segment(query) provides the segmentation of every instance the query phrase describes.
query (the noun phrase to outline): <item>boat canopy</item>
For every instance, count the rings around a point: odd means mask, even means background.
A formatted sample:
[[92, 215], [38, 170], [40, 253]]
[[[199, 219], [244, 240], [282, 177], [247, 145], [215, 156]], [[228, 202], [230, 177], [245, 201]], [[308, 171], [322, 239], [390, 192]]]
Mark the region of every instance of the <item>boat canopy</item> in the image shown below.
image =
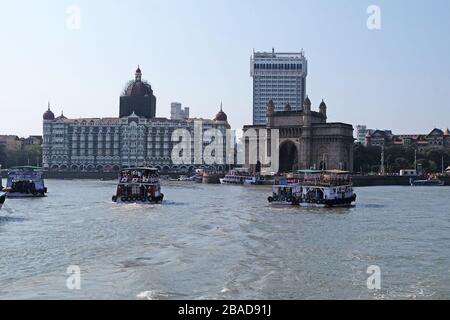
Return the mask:
[[32, 166], [18, 166], [10, 168], [10, 170], [21, 170], [25, 171], [26, 170], [31, 171], [38, 170], [42, 170], [42, 167]]
[[341, 174], [345, 175], [346, 174], [350, 174], [350, 172], [349, 171], [335, 170], [327, 170], [323, 172], [326, 174], [337, 174], [335, 175]]
[[149, 171], [156, 172], [160, 171], [156, 168], [148, 167], [132, 167], [128, 168], [124, 168], [120, 171], [122, 172], [135, 171]]
[[297, 173], [304, 174], [316, 174], [324, 172], [320, 170], [309, 169], [305, 169], [303, 170], [297, 170]]

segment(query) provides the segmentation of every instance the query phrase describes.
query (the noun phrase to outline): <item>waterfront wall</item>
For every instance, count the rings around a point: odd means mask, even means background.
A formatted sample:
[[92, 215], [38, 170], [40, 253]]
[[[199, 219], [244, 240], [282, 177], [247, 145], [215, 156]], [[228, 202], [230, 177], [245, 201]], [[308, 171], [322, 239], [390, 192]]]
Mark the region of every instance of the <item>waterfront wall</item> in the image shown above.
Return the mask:
[[[353, 176], [353, 183], [355, 187], [381, 186], [410, 186], [410, 177], [402, 176]], [[439, 178], [444, 181], [447, 186], [450, 186], [450, 176]], [[414, 179], [427, 179], [424, 177], [417, 177]]]
[[[355, 187], [384, 186], [406, 186], [410, 185], [410, 178], [402, 176], [353, 176], [353, 182]], [[119, 173], [113, 172], [56, 172], [50, 171], [48, 172], [44, 172], [44, 179], [59, 179], [63, 180], [80, 179], [103, 180], [116, 180]], [[450, 186], [450, 176], [442, 177], [441, 178], [447, 186]], [[7, 177], [6, 171], [2, 171], [1, 174], [3, 178]]]

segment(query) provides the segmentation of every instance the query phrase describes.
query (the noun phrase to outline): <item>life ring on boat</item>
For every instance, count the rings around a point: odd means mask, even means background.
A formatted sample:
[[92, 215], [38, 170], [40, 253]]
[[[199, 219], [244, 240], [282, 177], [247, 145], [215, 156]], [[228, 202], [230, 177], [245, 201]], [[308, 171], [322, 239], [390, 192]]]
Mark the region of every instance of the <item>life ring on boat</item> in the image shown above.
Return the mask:
[[269, 196], [268, 198], [268, 202], [271, 203], [274, 201], [273, 197]]
[[124, 202], [128, 201], [127, 200], [127, 198], [125, 197], [121, 197], [121, 201]]
[[147, 199], [149, 202], [153, 202], [153, 197], [152, 196], [148, 196]]
[[130, 197], [126, 197], [125, 201], [128, 202], [129, 202], [133, 199]]
[[115, 195], [113, 196], [112, 197], [112, 201], [115, 202], [116, 202], [117, 198]]
[[287, 198], [287, 202], [288, 202], [292, 203], [293, 201], [293, 197], [289, 197]]

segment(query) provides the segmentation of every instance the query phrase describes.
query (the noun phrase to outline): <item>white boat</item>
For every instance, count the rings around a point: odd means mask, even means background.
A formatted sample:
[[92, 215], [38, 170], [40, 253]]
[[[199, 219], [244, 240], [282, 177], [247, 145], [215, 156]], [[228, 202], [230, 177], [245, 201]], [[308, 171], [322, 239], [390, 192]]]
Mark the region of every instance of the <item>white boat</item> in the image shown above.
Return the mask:
[[268, 198], [269, 203], [274, 204], [281, 204], [298, 205], [304, 207], [334, 207], [351, 206], [356, 200], [356, 195], [354, 192], [350, 173], [342, 171], [325, 171], [305, 170], [300, 174], [304, 175], [295, 183], [289, 184], [286, 179], [273, 188], [273, 195]]
[[411, 178], [411, 186], [445, 186], [445, 182], [438, 179], [433, 179], [429, 178], [431, 179], [421, 180], [412, 180]]
[[133, 203], [152, 204], [161, 203], [165, 195], [161, 193], [161, 189], [158, 169], [138, 167], [139, 168], [130, 168], [122, 170], [119, 174], [119, 178], [116, 193], [112, 198], [112, 201], [118, 203]]
[[236, 169], [230, 170], [228, 174], [226, 174], [224, 178], [220, 178], [220, 184], [237, 185], [252, 184], [252, 181], [256, 181], [256, 177], [250, 174], [248, 169], [246, 168], [238, 168]]
[[0, 191], [0, 209], [1, 209], [6, 200], [6, 194], [7, 196], [6, 192]]
[[25, 166], [21, 167], [16, 167], [11, 169], [8, 173], [6, 188], [2, 190], [7, 193], [7, 198], [21, 198], [42, 197], [46, 197], [47, 189], [44, 184], [44, 180], [42, 177], [42, 173], [41, 168], [29, 166]]

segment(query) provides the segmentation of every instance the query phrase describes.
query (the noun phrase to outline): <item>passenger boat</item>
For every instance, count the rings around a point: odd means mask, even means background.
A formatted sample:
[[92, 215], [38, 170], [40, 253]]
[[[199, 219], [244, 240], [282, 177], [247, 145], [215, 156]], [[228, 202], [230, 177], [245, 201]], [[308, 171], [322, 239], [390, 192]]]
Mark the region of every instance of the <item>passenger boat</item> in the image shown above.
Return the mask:
[[225, 177], [220, 179], [220, 183], [222, 184], [235, 185], [239, 185], [250, 184], [253, 180], [254, 177], [256, 182], [256, 177], [250, 174], [248, 169], [246, 168], [235, 168], [237, 169], [230, 170], [229, 173], [225, 175]]
[[411, 186], [445, 186], [445, 182], [438, 179], [433, 179], [429, 178], [431, 179], [421, 180], [411, 180]]
[[340, 171], [336, 170], [330, 171], [325, 171], [305, 170], [300, 172], [301, 176], [297, 178], [295, 182], [290, 182], [286, 179], [282, 179], [278, 184], [273, 187], [273, 192], [272, 196], [268, 198], [269, 203], [274, 204], [282, 204], [297, 205], [305, 207], [327, 207], [350, 206], [356, 201], [356, 195], [354, 192], [350, 173], [345, 171]]
[[139, 168], [130, 168], [122, 170], [119, 174], [119, 178], [116, 193], [112, 198], [112, 201], [118, 203], [134, 203], [153, 204], [162, 203], [164, 196], [161, 192], [161, 189], [158, 169], [138, 167]]
[[46, 197], [47, 189], [44, 184], [44, 180], [42, 177], [42, 173], [41, 168], [28, 166], [21, 167], [16, 167], [11, 169], [8, 173], [6, 188], [2, 190], [7, 193], [7, 198], [19, 198], [42, 197]]

